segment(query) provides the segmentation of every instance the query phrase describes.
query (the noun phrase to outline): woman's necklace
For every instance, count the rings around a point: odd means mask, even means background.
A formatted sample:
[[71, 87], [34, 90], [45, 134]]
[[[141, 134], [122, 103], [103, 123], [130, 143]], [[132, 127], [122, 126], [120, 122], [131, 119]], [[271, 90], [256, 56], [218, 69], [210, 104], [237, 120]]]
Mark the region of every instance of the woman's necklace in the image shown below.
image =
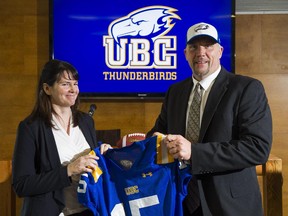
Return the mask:
[[70, 135], [70, 127], [71, 115], [68, 120], [68, 121], [67, 125], [65, 129], [68, 135]]
[[61, 125], [67, 133], [69, 136], [70, 132], [70, 128], [71, 118], [71, 114], [68, 118], [68, 120], [65, 119], [67, 118], [63, 118], [59, 116], [58, 118], [58, 122], [59, 121]]

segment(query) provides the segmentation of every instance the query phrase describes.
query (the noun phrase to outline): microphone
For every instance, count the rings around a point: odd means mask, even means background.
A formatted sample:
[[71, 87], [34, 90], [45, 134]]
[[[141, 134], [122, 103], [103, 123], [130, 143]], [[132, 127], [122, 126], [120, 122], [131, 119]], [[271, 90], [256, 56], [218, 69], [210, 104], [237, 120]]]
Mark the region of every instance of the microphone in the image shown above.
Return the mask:
[[97, 108], [98, 107], [94, 104], [92, 104], [91, 103], [90, 108], [88, 112], [89, 116], [91, 116], [92, 117], [94, 113]]

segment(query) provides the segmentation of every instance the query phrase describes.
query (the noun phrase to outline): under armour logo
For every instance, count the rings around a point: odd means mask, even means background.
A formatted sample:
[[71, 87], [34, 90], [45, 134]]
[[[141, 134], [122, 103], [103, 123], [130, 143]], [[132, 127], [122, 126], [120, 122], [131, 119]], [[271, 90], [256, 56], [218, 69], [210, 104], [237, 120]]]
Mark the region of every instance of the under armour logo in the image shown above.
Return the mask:
[[149, 173], [142, 173], [142, 177], [145, 178], [148, 176], [152, 177], [153, 173], [152, 175], [152, 172], [147, 172]]

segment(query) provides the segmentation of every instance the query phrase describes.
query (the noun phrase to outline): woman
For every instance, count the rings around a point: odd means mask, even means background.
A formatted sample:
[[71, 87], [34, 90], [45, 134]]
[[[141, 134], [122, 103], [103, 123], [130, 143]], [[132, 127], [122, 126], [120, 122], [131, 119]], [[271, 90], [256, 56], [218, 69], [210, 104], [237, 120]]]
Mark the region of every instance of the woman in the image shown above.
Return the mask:
[[[18, 196], [24, 197], [23, 208], [22, 206], [21, 215], [37, 216], [80, 215], [93, 215], [90, 211], [82, 206], [78, 203], [76, 190], [80, 174], [84, 172], [91, 172], [97, 165], [97, 157], [87, 154], [90, 150], [96, 147], [96, 137], [93, 119], [88, 115], [78, 110], [79, 102], [78, 73], [76, 69], [69, 63], [57, 60], [50, 60], [43, 68], [38, 85], [36, 102], [32, 113], [24, 120], [19, 124], [13, 159], [13, 187]], [[105, 151], [110, 145], [103, 145], [101, 152]]]

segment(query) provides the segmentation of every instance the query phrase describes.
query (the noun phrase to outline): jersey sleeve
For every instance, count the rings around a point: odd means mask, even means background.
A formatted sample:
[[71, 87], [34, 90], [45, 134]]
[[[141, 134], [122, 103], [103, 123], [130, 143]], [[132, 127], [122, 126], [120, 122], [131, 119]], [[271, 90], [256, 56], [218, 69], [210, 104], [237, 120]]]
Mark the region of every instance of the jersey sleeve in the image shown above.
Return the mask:
[[[85, 173], [81, 175], [79, 182], [79, 184], [77, 189], [78, 201], [82, 204], [87, 207], [92, 211], [94, 215], [99, 215], [98, 208], [100, 204], [101, 200], [99, 198], [103, 192], [101, 190], [103, 183], [103, 173], [102, 169], [98, 166], [92, 173]], [[89, 153], [93, 155], [97, 155], [96, 154], [94, 150]]]
[[94, 215], [98, 216], [110, 216], [114, 209], [120, 202], [116, 189], [115, 183], [112, 181], [106, 165], [105, 157], [100, 154], [100, 149], [99, 147], [89, 153], [94, 154], [98, 156], [100, 160], [97, 160], [98, 166], [92, 173], [86, 173], [82, 174], [80, 179], [79, 184], [77, 191], [78, 197], [79, 202], [90, 209]]
[[156, 160], [157, 164], [161, 165], [162, 164], [173, 163], [174, 161], [174, 160], [173, 156], [169, 153], [168, 149], [164, 143], [163, 145], [163, 142], [164, 136], [160, 135], [158, 135], [156, 141]]

